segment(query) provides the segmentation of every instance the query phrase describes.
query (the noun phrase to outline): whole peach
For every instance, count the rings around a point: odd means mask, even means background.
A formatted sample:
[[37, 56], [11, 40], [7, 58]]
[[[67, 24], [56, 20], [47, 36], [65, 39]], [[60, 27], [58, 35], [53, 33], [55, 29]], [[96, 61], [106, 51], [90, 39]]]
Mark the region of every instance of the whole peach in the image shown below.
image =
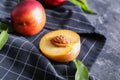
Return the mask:
[[44, 5], [50, 7], [57, 7], [63, 4], [66, 0], [43, 0]]
[[35, 0], [24, 0], [22, 1], [16, 5], [13, 9], [11, 13], [11, 20], [13, 27], [14, 30], [19, 33], [23, 35], [31, 36], [36, 34], [40, 32], [44, 27], [46, 22], [46, 15], [44, 7], [41, 5], [41, 3]]

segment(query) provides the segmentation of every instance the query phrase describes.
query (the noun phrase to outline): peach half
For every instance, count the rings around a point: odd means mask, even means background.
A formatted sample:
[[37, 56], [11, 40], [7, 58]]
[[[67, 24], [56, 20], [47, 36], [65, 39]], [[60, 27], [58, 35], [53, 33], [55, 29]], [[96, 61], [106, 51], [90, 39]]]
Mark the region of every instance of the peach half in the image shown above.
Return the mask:
[[46, 34], [41, 38], [39, 46], [41, 51], [43, 54], [44, 55], [50, 59], [57, 62], [68, 62], [73, 60], [79, 55], [80, 51], [81, 44], [80, 42], [80, 38], [79, 34], [78, 34], [75, 32], [71, 30], [61, 29], [62, 30], [57, 30], [49, 32]]

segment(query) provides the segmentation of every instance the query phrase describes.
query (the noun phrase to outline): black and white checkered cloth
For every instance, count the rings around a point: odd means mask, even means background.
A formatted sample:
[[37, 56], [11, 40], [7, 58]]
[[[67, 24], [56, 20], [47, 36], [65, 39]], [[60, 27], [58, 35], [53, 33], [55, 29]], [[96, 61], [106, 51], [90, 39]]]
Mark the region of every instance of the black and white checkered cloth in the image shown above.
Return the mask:
[[[47, 17], [47, 21], [45, 27], [39, 34], [29, 37], [23, 36], [16, 33], [9, 33], [9, 38], [6, 44], [0, 52], [0, 80], [74, 80], [74, 78], [76, 70], [75, 66], [73, 63], [73, 62], [64, 63], [60, 63], [54, 62], [50, 60], [43, 55], [42, 54], [39, 49], [39, 42], [41, 37], [48, 32], [53, 30], [60, 29], [69, 29], [77, 32], [81, 37], [81, 45], [82, 43], [80, 55], [78, 57], [79, 61], [80, 59], [90, 70], [90, 68], [96, 59], [103, 47], [105, 42], [105, 37], [95, 32], [95, 29], [86, 18], [84, 13], [83, 12], [79, 7], [74, 5], [68, 1], [66, 3], [59, 7], [54, 9], [46, 9]], [[10, 24], [10, 12], [12, 9], [17, 3], [13, 0], [1, 0], [0, 3], [0, 20], [6, 23]], [[95, 78], [90, 75], [90, 80], [95, 80]]]

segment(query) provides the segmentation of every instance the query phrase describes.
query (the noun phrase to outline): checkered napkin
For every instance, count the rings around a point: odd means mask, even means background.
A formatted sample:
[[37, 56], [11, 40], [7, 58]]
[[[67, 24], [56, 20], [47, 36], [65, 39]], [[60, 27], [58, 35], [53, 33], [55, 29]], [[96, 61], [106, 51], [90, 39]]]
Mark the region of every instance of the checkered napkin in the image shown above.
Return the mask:
[[[74, 80], [75, 76], [76, 69], [74, 64], [73, 63], [73, 62], [62, 63], [58, 63], [50, 60], [43, 55], [42, 54], [39, 49], [39, 42], [42, 36], [48, 32], [51, 31], [59, 29], [69, 29], [74, 31], [78, 33], [81, 37], [81, 50], [80, 55], [76, 58], [80, 60], [90, 69], [90, 68], [99, 54], [103, 47], [105, 42], [105, 37], [96, 32], [95, 33], [95, 29], [86, 18], [85, 15], [79, 7], [72, 4], [73, 3], [67, 2], [66, 3], [59, 7], [54, 9], [46, 9], [47, 17], [47, 21], [44, 29], [38, 34], [30, 37], [26, 36], [23, 36], [16, 33], [9, 33], [9, 38], [6, 44], [0, 52], [0, 79], [3, 80]], [[17, 3], [13, 0], [1, 0], [0, 3], [0, 20], [6, 23], [10, 24], [10, 12], [12, 9]], [[91, 74], [90, 76], [90, 80], [95, 80], [94, 77], [93, 78]]]

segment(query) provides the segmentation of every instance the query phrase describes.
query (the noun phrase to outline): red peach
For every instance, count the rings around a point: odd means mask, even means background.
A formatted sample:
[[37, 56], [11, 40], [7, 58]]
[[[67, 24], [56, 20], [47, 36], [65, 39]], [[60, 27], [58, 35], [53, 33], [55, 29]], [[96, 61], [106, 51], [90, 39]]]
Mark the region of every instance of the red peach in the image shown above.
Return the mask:
[[44, 5], [50, 7], [57, 7], [63, 4], [66, 0], [43, 0]]
[[44, 28], [46, 21], [46, 15], [44, 7], [41, 5], [41, 3], [35, 0], [24, 0], [22, 1], [16, 5], [13, 9], [11, 13], [11, 19], [13, 27], [14, 30], [19, 33], [23, 35], [27, 35], [30, 36], [34, 35], [38, 33]]

